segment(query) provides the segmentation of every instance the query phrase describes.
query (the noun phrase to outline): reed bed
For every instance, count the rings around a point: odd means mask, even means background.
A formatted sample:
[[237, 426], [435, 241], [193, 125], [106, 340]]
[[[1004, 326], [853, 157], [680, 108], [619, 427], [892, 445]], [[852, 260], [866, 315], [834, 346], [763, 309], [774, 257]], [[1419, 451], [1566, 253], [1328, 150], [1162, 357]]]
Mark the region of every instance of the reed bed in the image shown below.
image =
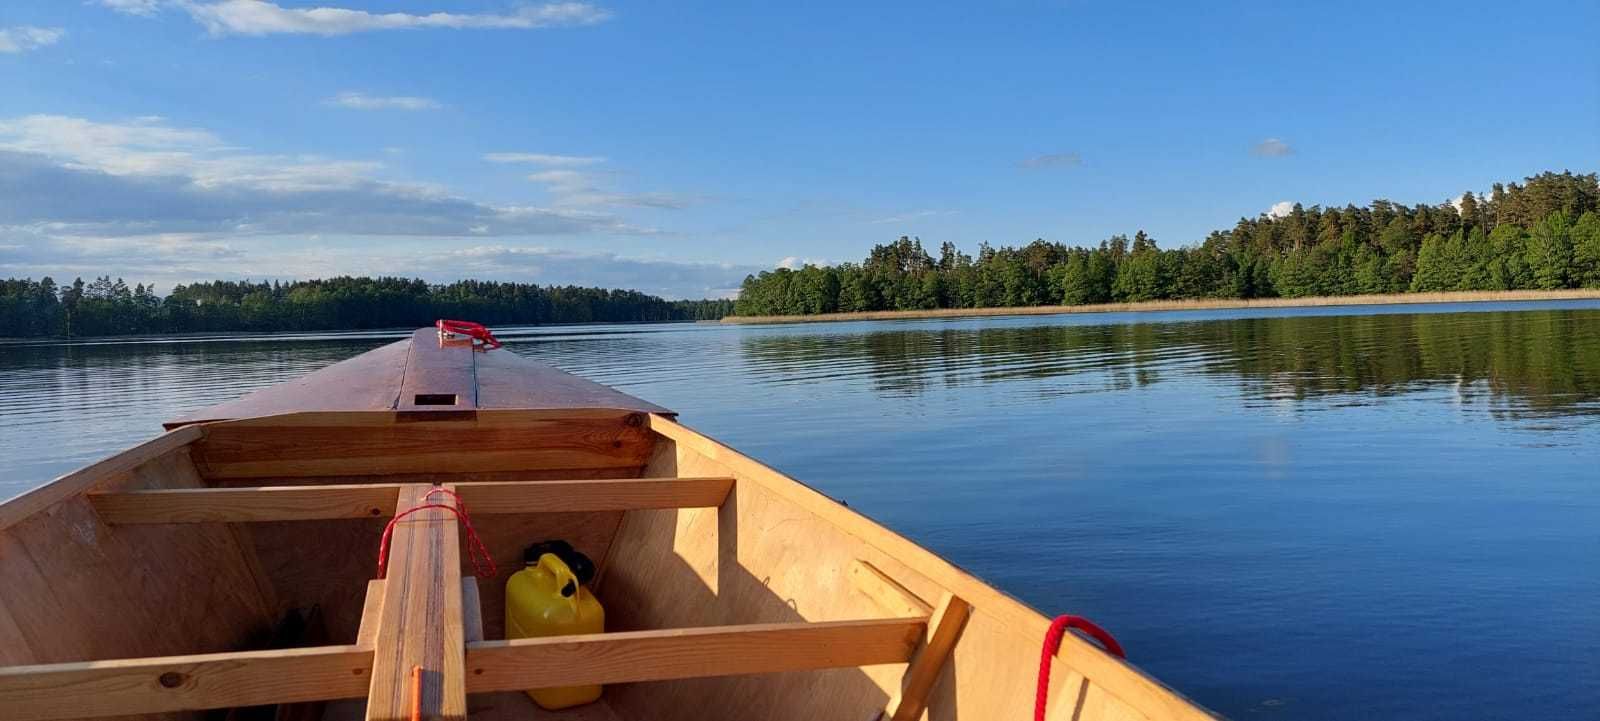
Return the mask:
[[999, 316], [1046, 315], [1078, 313], [1137, 312], [1189, 310], [1416, 304], [1600, 299], [1600, 288], [1554, 290], [1474, 291], [1251, 299], [1200, 299], [1147, 301], [1143, 302], [991, 308], [953, 308], [922, 310], [878, 311], [805, 315], [728, 316], [720, 322], [740, 324], [763, 324]]

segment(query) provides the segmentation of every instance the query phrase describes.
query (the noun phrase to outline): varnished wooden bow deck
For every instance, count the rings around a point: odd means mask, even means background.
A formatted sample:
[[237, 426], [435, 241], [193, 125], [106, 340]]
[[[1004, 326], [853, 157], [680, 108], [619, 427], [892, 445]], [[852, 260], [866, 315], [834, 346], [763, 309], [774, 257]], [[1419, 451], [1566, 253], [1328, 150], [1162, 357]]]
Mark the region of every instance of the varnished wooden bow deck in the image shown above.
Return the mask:
[[[526, 719], [535, 709], [515, 690], [608, 683], [605, 699], [581, 714], [588, 718], [959, 719], [1025, 718], [1031, 709], [1033, 673], [1047, 619], [868, 519], [680, 424], [661, 408], [501, 351], [478, 353], [425, 331], [288, 384], [176, 420], [167, 434], [0, 505], [0, 718], [16, 721], [124, 716], [175, 719], [195, 710], [362, 699], [367, 720], [412, 721], [415, 668], [421, 666], [420, 711], [425, 719]], [[504, 583], [528, 543], [564, 538], [601, 562], [596, 586], [614, 633], [500, 641]], [[1069, 635], [1052, 686], [1053, 719], [1203, 719], [1210, 715], [1091, 644]], [[457, 492], [501, 571], [492, 579], [465, 577], [460, 521], [446, 510], [421, 511], [395, 523], [386, 579], [372, 580], [378, 532], [388, 518], [421, 502], [437, 486]], [[276, 650], [236, 650], [289, 609], [311, 605], [324, 612], [331, 644]], [[315, 710], [327, 721], [346, 718], [355, 703]]]

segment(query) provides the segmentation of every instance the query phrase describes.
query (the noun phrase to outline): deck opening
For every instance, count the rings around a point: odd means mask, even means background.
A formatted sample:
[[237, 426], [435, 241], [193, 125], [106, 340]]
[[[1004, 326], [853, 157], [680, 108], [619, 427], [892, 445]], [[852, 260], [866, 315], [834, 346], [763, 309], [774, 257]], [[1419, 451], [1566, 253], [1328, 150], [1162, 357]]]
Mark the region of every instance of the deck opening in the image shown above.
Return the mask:
[[453, 406], [458, 404], [458, 398], [457, 394], [450, 394], [439, 393], [435, 394], [415, 394], [413, 405], [420, 406]]

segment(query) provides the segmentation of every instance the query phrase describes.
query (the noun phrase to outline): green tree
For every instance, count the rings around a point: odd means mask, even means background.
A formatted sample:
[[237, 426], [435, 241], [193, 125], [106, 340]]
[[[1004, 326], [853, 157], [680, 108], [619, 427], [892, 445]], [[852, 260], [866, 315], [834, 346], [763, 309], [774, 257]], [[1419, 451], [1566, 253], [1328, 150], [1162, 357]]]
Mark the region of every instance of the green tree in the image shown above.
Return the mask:
[[1574, 249], [1572, 282], [1575, 286], [1591, 288], [1600, 288], [1600, 211], [1586, 211], [1574, 225], [1571, 231]]
[[1571, 232], [1565, 213], [1557, 210], [1535, 224], [1528, 235], [1525, 247], [1525, 253], [1534, 286], [1541, 289], [1558, 289], [1568, 287], [1569, 275], [1574, 258], [1574, 251]]
[[1159, 253], [1152, 241], [1141, 231], [1136, 235], [1133, 248], [1118, 266], [1111, 290], [1113, 299], [1123, 302], [1134, 302], [1164, 298], [1168, 288]]

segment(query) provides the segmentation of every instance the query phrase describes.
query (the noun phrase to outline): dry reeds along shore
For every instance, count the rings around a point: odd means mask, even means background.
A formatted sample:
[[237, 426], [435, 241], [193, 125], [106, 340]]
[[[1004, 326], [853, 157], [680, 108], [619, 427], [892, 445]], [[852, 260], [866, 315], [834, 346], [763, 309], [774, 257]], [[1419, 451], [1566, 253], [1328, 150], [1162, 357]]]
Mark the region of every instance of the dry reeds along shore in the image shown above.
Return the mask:
[[852, 312], [808, 315], [726, 316], [722, 323], [756, 324], [999, 316], [1080, 313], [1135, 312], [1187, 310], [1371, 305], [1600, 299], [1600, 288], [1554, 290], [1473, 291], [1286, 298], [1238, 299], [1198, 299], [1096, 304], [1069, 306], [1064, 305], [990, 308], [952, 308], [921, 310]]

